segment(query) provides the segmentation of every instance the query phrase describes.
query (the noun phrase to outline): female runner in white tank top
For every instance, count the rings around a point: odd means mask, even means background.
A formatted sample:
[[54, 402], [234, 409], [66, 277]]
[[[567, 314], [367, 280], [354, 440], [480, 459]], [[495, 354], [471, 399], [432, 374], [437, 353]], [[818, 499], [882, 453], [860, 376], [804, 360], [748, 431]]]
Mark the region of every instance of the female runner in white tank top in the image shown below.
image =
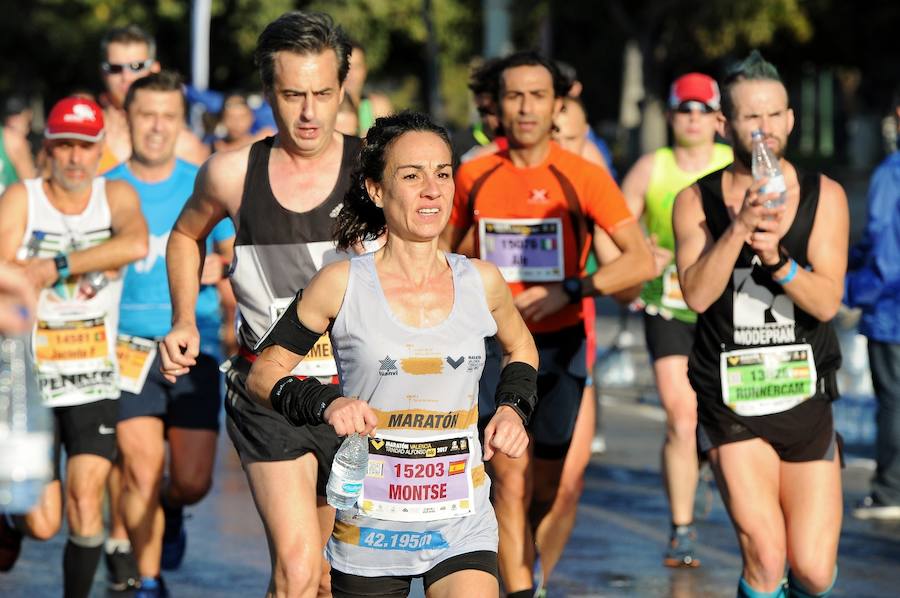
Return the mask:
[[[324, 419], [341, 436], [356, 432], [369, 435], [369, 469], [357, 507], [339, 512], [327, 550], [334, 596], [407, 596], [412, 577], [422, 577], [428, 597], [498, 597], [496, 550], [498, 535], [483, 463], [497, 451], [514, 458], [524, 455], [529, 440], [523, 424], [533, 407], [537, 360], [535, 345], [498, 270], [491, 264], [439, 251], [437, 238], [449, 219], [454, 193], [451, 150], [446, 132], [421, 114], [404, 113], [378, 120], [366, 138], [354, 184], [344, 202], [336, 235], [341, 246], [355, 245], [387, 233], [383, 249], [323, 268], [298, 298], [295, 318], [290, 327], [277, 326], [248, 377], [248, 386], [258, 401], [283, 413], [298, 426]], [[505, 352], [509, 383], [506, 394], [497, 393], [500, 407], [484, 432], [483, 447], [477, 432], [478, 383], [484, 360], [484, 338], [496, 335]], [[318, 334], [329, 329], [341, 380], [341, 391], [316, 386], [312, 395], [296, 389], [318, 383], [288, 378]]]

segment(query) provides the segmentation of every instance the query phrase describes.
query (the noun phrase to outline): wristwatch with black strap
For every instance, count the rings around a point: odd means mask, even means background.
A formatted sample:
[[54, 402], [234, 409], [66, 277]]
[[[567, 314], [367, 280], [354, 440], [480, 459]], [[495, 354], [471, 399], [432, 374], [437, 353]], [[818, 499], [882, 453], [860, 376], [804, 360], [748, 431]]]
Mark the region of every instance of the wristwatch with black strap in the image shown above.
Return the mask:
[[787, 252], [783, 247], [779, 247], [779, 260], [775, 264], [769, 265], [764, 263], [760, 261], [762, 268], [768, 272], [768, 273], [773, 274], [782, 268], [786, 264], [790, 261], [790, 257]]
[[582, 284], [581, 279], [577, 277], [567, 277], [562, 282], [562, 287], [569, 299], [569, 303], [572, 304], [578, 303], [583, 299]]

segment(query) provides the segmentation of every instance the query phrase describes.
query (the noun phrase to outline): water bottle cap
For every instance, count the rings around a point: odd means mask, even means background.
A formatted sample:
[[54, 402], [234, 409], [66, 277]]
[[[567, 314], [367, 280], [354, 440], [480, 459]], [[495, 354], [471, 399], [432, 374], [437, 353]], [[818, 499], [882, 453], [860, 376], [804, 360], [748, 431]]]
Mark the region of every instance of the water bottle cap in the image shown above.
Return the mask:
[[764, 132], [760, 129], [758, 129], [752, 132], [752, 139], [756, 140], [757, 139], [764, 137]]

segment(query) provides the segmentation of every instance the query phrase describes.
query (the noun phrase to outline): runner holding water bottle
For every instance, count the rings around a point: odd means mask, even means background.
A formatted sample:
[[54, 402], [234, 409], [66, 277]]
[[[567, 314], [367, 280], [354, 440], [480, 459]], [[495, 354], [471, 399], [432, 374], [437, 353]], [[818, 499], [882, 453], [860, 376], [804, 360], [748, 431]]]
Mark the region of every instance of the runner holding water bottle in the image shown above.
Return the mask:
[[[338, 246], [347, 247], [388, 233], [383, 249], [322, 268], [261, 343], [263, 348], [248, 377], [248, 387], [257, 400], [284, 415], [294, 426], [327, 421], [339, 435], [368, 434], [368, 469], [356, 508], [340, 510], [326, 552], [332, 566], [333, 596], [407, 596], [412, 577], [423, 577], [427, 596], [498, 596], [497, 567], [498, 526], [489, 499], [490, 484], [481, 461], [498, 453], [514, 459], [524, 455], [529, 439], [524, 426], [536, 404], [537, 350], [496, 266], [438, 250], [438, 238], [450, 215], [454, 190], [451, 150], [447, 133], [421, 114], [405, 113], [378, 119], [368, 133], [357, 172], [338, 219]], [[483, 445], [478, 438], [478, 386], [485, 359], [485, 338], [496, 334], [505, 357], [497, 393], [498, 410], [485, 429]], [[288, 375], [325, 330], [329, 330], [341, 380], [341, 389]]]
[[[786, 89], [774, 67], [755, 52], [730, 73], [723, 87], [723, 134], [733, 142], [735, 162], [704, 177], [677, 195], [673, 213], [678, 273], [685, 301], [698, 315], [696, 338], [689, 360], [689, 378], [697, 395], [699, 423], [712, 445], [709, 455], [721, 494], [737, 533], [744, 562], [738, 586], [738, 597], [829, 596], [837, 576], [837, 552], [842, 516], [840, 437], [835, 433], [831, 403], [837, 396], [835, 373], [842, 359], [836, 337], [829, 323], [840, 307], [848, 250], [848, 207], [842, 186], [817, 172], [805, 173], [782, 157], [794, 120]], [[784, 174], [786, 196], [783, 205], [768, 207], [780, 191], [762, 192], [772, 179], [752, 180], [752, 135], [759, 129]], [[786, 585], [783, 579], [786, 565], [790, 568]]]

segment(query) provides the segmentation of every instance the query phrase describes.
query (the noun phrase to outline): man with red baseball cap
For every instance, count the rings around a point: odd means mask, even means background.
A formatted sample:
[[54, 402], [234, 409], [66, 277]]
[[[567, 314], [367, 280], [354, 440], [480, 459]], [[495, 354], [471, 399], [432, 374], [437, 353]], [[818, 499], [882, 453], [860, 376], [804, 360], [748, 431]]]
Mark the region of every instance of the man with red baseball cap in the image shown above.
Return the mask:
[[705, 74], [693, 72], [679, 77], [671, 86], [668, 105], [668, 120], [672, 128], [674, 145], [646, 154], [636, 162], [623, 181], [622, 189], [631, 210], [637, 216], [643, 216], [645, 226], [652, 239], [657, 270], [656, 278], [646, 283], [640, 296], [643, 304], [646, 342], [652, 360], [658, 393], [667, 416], [667, 432], [662, 451], [665, 490], [670, 502], [671, 538], [663, 563], [671, 567], [697, 567], [700, 563], [694, 552], [696, 533], [692, 525], [694, 497], [698, 485], [699, 471], [696, 436], [697, 420], [697, 400], [687, 377], [687, 365], [694, 338], [695, 313], [688, 308], [682, 297], [674, 260], [674, 237], [672, 229], [672, 207], [677, 193], [707, 173], [720, 169], [733, 161], [732, 150], [727, 145], [715, 143], [716, 124], [720, 116], [720, 93], [716, 81]]
[[669, 102], [669, 108], [674, 110], [688, 102], [697, 102], [706, 106], [709, 112], [714, 112], [720, 110], [721, 104], [721, 98], [718, 86], [714, 79], [702, 73], [693, 72], [683, 75], [674, 81], [670, 89]]
[[0, 514], [0, 570], [9, 570], [15, 562], [23, 534], [46, 541], [58, 531], [62, 516], [62, 488], [59, 478], [59, 444], [67, 452], [65, 497], [69, 534], [63, 557], [64, 597], [88, 597], [104, 540], [102, 510], [104, 486], [115, 456], [119, 385], [115, 347], [121, 282], [120, 269], [147, 254], [148, 234], [137, 194], [129, 184], [96, 176], [104, 134], [104, 121], [101, 107], [89, 100], [71, 97], [59, 101], [49, 113], [45, 134], [45, 149], [49, 162], [49, 176], [15, 183], [0, 196], [0, 262], [12, 266], [39, 292], [34, 335], [34, 365], [45, 404], [53, 409], [57, 441], [55, 474], [36, 507], [25, 515]]

